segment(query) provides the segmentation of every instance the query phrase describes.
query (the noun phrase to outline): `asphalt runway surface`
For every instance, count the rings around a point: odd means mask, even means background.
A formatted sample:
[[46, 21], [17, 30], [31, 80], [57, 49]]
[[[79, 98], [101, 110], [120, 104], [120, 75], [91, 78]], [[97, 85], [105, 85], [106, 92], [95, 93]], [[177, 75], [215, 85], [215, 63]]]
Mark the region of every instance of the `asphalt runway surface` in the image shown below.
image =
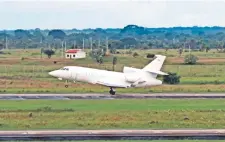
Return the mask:
[[177, 129], [179, 130], [40, 130], [36, 131], [32, 130], [18, 131], [0, 131], [0, 140], [25, 140], [29, 141], [36, 140], [164, 140], [168, 140], [189, 139], [201, 139], [220, 140], [225, 139], [225, 129], [210, 129], [206, 130], [202, 129], [198, 130], [194, 130], [188, 129], [190, 130]]
[[225, 94], [221, 93], [207, 93], [203, 94], [187, 93], [153, 93], [149, 94], [120, 94], [116, 95], [102, 94], [0, 94], [0, 100], [18, 100], [37, 99], [42, 99], [57, 100], [61, 100], [80, 99], [126, 99], [136, 99], [155, 98], [161, 98], [176, 99], [195, 98], [225, 98]]

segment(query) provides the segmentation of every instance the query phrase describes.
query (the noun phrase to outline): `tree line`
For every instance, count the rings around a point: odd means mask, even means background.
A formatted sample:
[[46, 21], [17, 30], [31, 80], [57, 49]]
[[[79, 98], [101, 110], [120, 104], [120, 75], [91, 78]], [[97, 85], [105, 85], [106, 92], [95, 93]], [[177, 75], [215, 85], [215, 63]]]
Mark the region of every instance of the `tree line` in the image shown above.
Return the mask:
[[0, 31], [0, 49], [5, 48], [60, 48], [64, 46], [68, 48], [82, 48], [84, 45], [84, 48], [102, 48], [108, 46], [109, 49], [126, 49], [130, 48], [141, 49], [162, 48], [166, 50], [170, 49], [189, 48], [195, 50], [203, 51], [207, 52], [211, 49], [214, 48], [218, 50], [218, 52], [225, 52], [225, 27], [184, 27], [162, 28], [147, 28], [135, 25], [128, 25], [121, 29], [103, 29], [99, 28], [95, 29], [89, 29], [79, 30], [75, 29], [67, 30], [60, 29], [46, 30], [42, 30], [38, 28], [32, 30], [28, 30], [20, 29], [14, 30]]

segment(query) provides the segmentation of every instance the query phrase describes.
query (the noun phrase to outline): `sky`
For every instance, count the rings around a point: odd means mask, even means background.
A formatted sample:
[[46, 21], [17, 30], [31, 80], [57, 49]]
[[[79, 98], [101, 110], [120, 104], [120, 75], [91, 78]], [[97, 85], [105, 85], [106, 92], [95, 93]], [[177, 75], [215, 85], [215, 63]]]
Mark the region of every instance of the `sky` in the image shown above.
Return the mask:
[[225, 1], [211, 0], [191, 0], [187, 1], [181, 0], [174, 1], [170, 0], [123, 0], [61, 0], [13, 0], [0, 0], [0, 29], [32, 29], [36, 28], [45, 29], [70, 29], [77, 28], [75, 29], [98, 28], [122, 28], [129, 24], [133, 24], [141, 26], [154, 28], [159, 27], [189, 26], [225, 26]]

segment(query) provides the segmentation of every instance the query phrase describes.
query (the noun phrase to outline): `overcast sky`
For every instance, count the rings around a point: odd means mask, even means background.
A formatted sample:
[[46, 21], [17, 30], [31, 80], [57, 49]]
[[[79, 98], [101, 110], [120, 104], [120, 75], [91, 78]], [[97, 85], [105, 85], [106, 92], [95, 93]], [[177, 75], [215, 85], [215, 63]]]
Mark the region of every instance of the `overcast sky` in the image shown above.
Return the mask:
[[208, 0], [204, 1], [193, 1], [195, 0], [183, 1], [179, 0], [175, 1], [168, 0], [162, 1], [153, 1], [117, 0], [88, 0], [76, 0], [72, 1], [60, 0], [56, 1], [52, 0], [46, 1], [48, 0], [31, 0], [23, 1], [19, 0], [15, 1], [4, 0], [0, 0], [0, 29], [19, 29], [17, 28], [28, 29], [38, 28], [45, 29], [55, 29], [60, 28], [67, 29], [78, 28], [76, 29], [90, 28], [94, 28], [98, 27], [103, 28], [121, 28], [129, 24], [134, 24], [147, 27], [162, 27], [185, 26], [225, 26], [225, 1]]

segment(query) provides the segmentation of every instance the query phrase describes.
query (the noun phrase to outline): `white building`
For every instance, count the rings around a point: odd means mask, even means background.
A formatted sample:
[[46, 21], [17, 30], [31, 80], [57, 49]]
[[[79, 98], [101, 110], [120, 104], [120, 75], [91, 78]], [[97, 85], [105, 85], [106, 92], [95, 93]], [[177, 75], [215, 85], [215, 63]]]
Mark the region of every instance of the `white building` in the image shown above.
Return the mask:
[[78, 49], [70, 49], [65, 52], [65, 57], [68, 59], [75, 59], [82, 58], [86, 58], [86, 52], [82, 51], [84, 50]]

